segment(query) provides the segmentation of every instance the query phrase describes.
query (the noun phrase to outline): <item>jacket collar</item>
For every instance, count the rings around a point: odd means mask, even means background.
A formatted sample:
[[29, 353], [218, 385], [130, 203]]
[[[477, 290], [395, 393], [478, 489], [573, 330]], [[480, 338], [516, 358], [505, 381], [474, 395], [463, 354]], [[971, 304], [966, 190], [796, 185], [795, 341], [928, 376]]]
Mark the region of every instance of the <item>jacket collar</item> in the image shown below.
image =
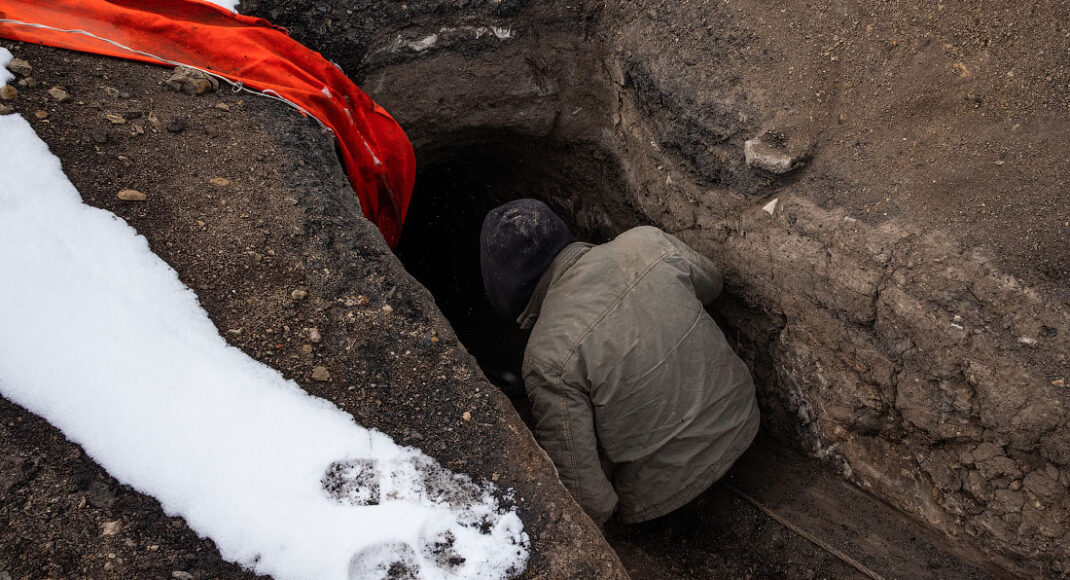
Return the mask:
[[595, 245], [582, 242], [573, 242], [560, 251], [540, 278], [526, 307], [517, 319], [517, 323], [525, 330], [533, 327], [539, 315], [543, 300], [553, 279], [568, 269]]

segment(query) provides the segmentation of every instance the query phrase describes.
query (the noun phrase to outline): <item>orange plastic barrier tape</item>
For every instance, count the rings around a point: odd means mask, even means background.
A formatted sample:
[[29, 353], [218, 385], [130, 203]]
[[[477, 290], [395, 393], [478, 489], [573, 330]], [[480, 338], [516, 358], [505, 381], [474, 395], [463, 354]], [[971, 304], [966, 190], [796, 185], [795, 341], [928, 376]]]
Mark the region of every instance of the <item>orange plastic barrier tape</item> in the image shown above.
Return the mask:
[[338, 140], [341, 158], [367, 218], [376, 224], [391, 247], [396, 247], [411, 196], [415, 175], [415, 160], [411, 143], [395, 120], [350, 81], [341, 70], [320, 55], [290, 38], [285, 30], [262, 19], [240, 15], [200, 0], [0, 0], [0, 37], [56, 47], [166, 65], [181, 64], [206, 71], [247, 87], [285, 99], [333, 130]]

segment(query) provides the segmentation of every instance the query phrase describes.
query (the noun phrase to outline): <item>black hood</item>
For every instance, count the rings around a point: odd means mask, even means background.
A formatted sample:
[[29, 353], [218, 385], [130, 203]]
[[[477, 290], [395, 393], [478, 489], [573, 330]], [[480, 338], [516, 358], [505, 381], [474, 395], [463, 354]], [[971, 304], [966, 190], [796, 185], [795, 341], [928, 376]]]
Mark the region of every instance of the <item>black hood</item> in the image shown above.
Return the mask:
[[535, 199], [519, 199], [490, 210], [484, 221], [480, 239], [482, 276], [486, 293], [494, 309], [507, 320], [515, 320], [526, 306], [539, 279], [560, 251], [574, 241], [564, 221], [545, 204]]

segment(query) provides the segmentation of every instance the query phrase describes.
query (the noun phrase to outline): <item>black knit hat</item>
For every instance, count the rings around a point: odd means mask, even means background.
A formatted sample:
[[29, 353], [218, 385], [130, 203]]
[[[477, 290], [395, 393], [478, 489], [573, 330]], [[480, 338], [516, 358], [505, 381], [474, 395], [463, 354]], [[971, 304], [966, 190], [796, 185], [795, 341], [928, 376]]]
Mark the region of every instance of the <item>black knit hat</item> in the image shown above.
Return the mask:
[[482, 276], [486, 293], [494, 309], [507, 320], [515, 320], [525, 308], [539, 279], [560, 251], [574, 241], [564, 221], [545, 204], [535, 199], [519, 199], [490, 210], [484, 221], [480, 236]]

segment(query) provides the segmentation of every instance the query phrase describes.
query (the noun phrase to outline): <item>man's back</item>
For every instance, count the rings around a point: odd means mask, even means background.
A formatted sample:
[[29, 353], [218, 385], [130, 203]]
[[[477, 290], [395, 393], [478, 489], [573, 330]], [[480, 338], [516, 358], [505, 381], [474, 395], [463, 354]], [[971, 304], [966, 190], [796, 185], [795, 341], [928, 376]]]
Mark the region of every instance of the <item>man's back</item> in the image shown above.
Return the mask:
[[536, 422], [535, 435], [557, 465], [563, 482], [597, 521], [607, 519], [615, 508], [621, 521], [645, 521], [677, 509], [717, 480], [752, 441], [759, 422], [751, 376], [702, 306], [721, 292], [720, 274], [712, 264], [672, 236], [649, 226], [629, 230], [611, 242], [600, 246], [573, 243], [560, 253], [551, 265], [526, 314], [538, 315], [525, 353], [524, 375]]

